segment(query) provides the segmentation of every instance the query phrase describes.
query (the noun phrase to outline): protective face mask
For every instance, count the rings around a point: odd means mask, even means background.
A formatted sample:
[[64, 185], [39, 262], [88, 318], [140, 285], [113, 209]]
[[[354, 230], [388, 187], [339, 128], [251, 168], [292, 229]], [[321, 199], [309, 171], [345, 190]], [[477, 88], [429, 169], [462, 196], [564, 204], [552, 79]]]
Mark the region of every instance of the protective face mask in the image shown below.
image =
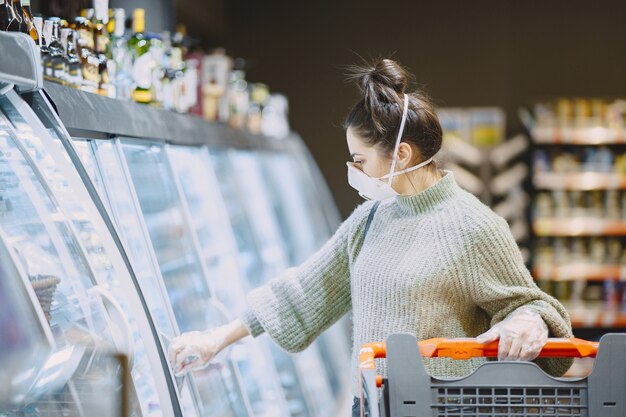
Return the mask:
[[404, 98], [404, 108], [400, 128], [394, 150], [390, 172], [386, 175], [379, 178], [372, 178], [359, 169], [355, 167], [353, 163], [347, 161], [348, 171], [348, 181], [351, 186], [359, 192], [359, 195], [368, 200], [383, 200], [400, 195], [391, 187], [393, 177], [407, 173], [419, 169], [433, 161], [434, 156], [423, 162], [415, 166], [399, 171], [395, 172], [395, 168], [397, 161], [397, 156], [406, 120], [408, 108], [408, 97], [405, 93]]

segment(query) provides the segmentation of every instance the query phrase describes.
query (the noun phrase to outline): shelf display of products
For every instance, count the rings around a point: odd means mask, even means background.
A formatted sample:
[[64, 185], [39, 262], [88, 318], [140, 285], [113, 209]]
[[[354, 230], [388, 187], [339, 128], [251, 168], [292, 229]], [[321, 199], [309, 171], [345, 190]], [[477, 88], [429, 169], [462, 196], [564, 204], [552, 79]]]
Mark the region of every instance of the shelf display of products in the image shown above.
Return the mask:
[[[0, 31], [22, 32], [30, 35], [40, 51], [45, 78], [50, 81], [109, 97], [133, 101], [182, 113], [192, 113], [210, 120], [219, 120], [239, 129], [246, 129], [255, 134], [261, 133], [275, 137], [287, 137], [290, 132], [287, 116], [288, 100], [281, 94], [271, 94], [268, 86], [262, 83], [249, 83], [245, 80], [244, 61], [227, 56], [221, 47], [208, 54], [197, 50], [191, 51], [184, 27], [180, 25], [175, 33], [151, 33], [146, 30], [144, 9], [125, 10], [120, 8], [109, 9], [109, 0], [93, 0], [93, 8], [82, 9], [81, 16], [33, 17], [28, 2], [7, 0], [0, 8]], [[126, 16], [132, 19], [131, 33], [126, 32]]]
[[621, 312], [626, 307], [623, 283], [625, 259], [626, 214], [624, 210], [626, 199], [624, 180], [626, 172], [626, 152], [621, 135], [626, 120], [625, 101], [578, 98], [539, 103], [534, 106], [534, 123], [530, 128], [534, 145], [532, 161], [534, 196], [532, 212], [532, 230], [535, 237], [533, 247], [533, 273], [542, 288], [566, 304], [574, 326], [596, 328], [626, 326]]

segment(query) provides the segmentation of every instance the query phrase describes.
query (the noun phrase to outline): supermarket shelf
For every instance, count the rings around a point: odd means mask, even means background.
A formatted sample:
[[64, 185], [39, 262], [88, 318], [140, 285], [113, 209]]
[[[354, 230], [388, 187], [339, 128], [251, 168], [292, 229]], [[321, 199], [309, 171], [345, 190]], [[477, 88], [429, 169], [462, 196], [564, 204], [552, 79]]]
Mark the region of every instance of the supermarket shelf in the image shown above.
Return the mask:
[[544, 127], [537, 127], [533, 128], [531, 133], [534, 143], [539, 144], [555, 145], [560, 144], [583, 145], [599, 145], [622, 144], [626, 144], [626, 128], [611, 128], [599, 126], [594, 127], [578, 128]]
[[563, 302], [570, 316], [573, 328], [626, 328], [626, 311], [619, 310], [619, 307], [609, 307], [602, 303], [573, 303]]
[[535, 265], [533, 268], [533, 276], [540, 280], [567, 281], [577, 280], [596, 281], [603, 281], [609, 279], [616, 280], [620, 280], [626, 277], [626, 269], [619, 265], [602, 265], [581, 262], [565, 265], [555, 265], [543, 266]]
[[533, 222], [533, 232], [538, 236], [570, 237], [585, 236], [626, 236], [626, 221], [618, 220], [610, 220], [594, 217], [578, 217], [566, 219], [538, 219]]
[[227, 146], [231, 148], [250, 149], [250, 148], [282, 151], [299, 150], [303, 147], [301, 139], [295, 133], [284, 139], [277, 139], [259, 135], [254, 135], [243, 129], [234, 129], [224, 123], [208, 122], [197, 116], [181, 114], [131, 102], [106, 97], [46, 81], [44, 85], [44, 91], [52, 100], [62, 121], [72, 136], [92, 137], [94, 133], [96, 138], [105, 139], [111, 136], [123, 136], [152, 139], [182, 145], [204, 145]]
[[574, 174], [561, 174], [544, 172], [533, 175], [533, 184], [537, 189], [560, 190], [579, 190], [583, 191], [596, 190], [626, 190], [626, 176], [615, 174], [589, 172]]

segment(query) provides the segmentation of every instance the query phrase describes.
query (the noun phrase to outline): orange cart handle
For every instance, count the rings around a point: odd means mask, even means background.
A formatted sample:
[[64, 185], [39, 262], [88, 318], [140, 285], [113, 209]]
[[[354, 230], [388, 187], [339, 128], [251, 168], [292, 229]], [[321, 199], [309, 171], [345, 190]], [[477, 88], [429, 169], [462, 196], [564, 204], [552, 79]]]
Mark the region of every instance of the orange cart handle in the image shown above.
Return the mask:
[[[417, 342], [423, 357], [447, 357], [459, 360], [481, 357], [498, 357], [498, 341], [485, 344], [478, 343], [475, 338], [459, 338], [455, 339], [435, 338]], [[595, 357], [598, 349], [599, 342], [592, 342], [576, 338], [550, 338], [540, 353], [539, 357], [544, 358], [576, 357], [578, 358]], [[360, 369], [375, 369], [374, 358], [386, 358], [386, 342], [376, 342], [363, 345], [359, 355]]]

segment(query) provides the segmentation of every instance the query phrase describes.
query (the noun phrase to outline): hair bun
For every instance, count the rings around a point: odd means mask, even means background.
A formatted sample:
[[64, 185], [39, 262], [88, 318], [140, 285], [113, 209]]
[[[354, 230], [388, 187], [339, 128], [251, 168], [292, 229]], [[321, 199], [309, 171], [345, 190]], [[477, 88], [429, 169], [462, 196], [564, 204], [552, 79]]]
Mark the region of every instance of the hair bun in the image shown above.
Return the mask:
[[390, 59], [382, 59], [374, 63], [374, 65], [370, 72], [370, 76], [368, 82], [377, 84], [381, 87], [392, 89], [397, 95], [403, 95], [408, 85], [408, 73], [400, 64]]
[[390, 59], [379, 59], [368, 65], [350, 67], [349, 79], [356, 82], [363, 95], [363, 98], [366, 108], [373, 118], [376, 126], [381, 133], [384, 131], [386, 126], [392, 126], [396, 124], [391, 122], [396, 119], [398, 114], [401, 116], [405, 92], [409, 83], [409, 72], [396, 62]]

